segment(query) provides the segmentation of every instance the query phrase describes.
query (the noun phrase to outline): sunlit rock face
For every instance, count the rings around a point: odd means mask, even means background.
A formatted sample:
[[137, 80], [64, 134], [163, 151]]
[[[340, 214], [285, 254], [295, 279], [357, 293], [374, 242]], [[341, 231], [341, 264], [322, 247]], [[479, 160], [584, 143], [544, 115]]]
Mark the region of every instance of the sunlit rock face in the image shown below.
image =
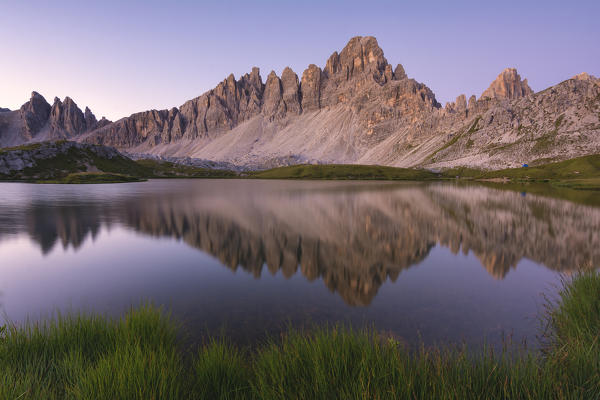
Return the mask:
[[401, 64], [389, 64], [375, 37], [353, 37], [340, 52], [334, 51], [322, 67], [312, 63], [299, 75], [287, 67], [280, 76], [271, 70], [264, 84], [257, 68], [237, 79], [232, 75], [208, 92], [173, 109], [138, 113], [85, 135], [81, 140], [142, 152], [171, 156], [185, 156], [228, 162], [253, 168], [311, 162], [375, 164], [408, 167], [444, 168], [466, 166], [496, 169], [519, 166], [534, 159], [560, 160], [600, 152], [600, 82], [592, 76], [583, 73], [536, 94], [514, 68], [504, 69], [478, 99], [473, 95], [458, 94], [455, 101], [442, 106], [427, 86], [409, 77]]
[[523, 259], [529, 259], [550, 269], [566, 273], [600, 265], [600, 232], [600, 208], [577, 204], [562, 200], [483, 187], [446, 184], [401, 185], [389, 183], [357, 184], [325, 182], [288, 182], [273, 186], [268, 182], [204, 182], [179, 191], [151, 191], [104, 201], [79, 202], [76, 206], [40, 202], [10, 211], [10, 204], [0, 208], [0, 240], [8, 235], [27, 233], [47, 254], [56, 245], [79, 248], [88, 236], [94, 237], [109, 226], [123, 225], [148, 236], [176, 238], [217, 258], [225, 267], [247, 271], [257, 277], [266, 272], [274, 274], [279, 271], [287, 278], [299, 273], [311, 280], [320, 280], [350, 305], [368, 305], [385, 281], [400, 279], [403, 270], [413, 267], [426, 258], [434, 246], [444, 246], [455, 252], [473, 253], [493, 278], [502, 279]]
[[530, 95], [534, 93], [527, 83], [527, 79], [521, 80], [520, 76], [515, 68], [506, 68], [492, 83], [489, 88], [484, 91], [481, 96], [483, 98], [510, 99], [516, 99]]

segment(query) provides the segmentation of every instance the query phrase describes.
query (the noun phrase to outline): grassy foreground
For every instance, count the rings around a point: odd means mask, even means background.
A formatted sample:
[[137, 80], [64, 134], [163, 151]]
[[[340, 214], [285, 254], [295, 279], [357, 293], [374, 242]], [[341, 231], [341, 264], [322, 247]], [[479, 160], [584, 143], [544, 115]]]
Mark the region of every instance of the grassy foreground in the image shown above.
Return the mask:
[[458, 348], [408, 350], [393, 340], [385, 340], [370, 332], [354, 332], [342, 329], [321, 329], [309, 334], [292, 332], [280, 341], [266, 344], [256, 349], [242, 350], [219, 341], [213, 341], [197, 349], [183, 349], [177, 339], [177, 325], [161, 311], [149, 306], [130, 312], [118, 321], [95, 316], [60, 316], [47, 324], [5, 328], [0, 337], [0, 398], [7, 399], [422, 399], [600, 399], [600, 273], [588, 273], [566, 283], [556, 304], [550, 306], [544, 319], [549, 326], [544, 349], [541, 353], [523, 353], [506, 351], [498, 356], [484, 350], [478, 356]]

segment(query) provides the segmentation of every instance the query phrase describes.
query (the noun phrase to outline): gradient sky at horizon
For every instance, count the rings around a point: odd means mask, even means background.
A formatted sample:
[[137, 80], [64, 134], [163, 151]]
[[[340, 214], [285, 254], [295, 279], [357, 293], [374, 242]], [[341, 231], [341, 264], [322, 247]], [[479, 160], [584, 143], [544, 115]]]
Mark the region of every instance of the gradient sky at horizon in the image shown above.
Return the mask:
[[299, 75], [311, 62], [323, 67], [332, 51], [340, 51], [352, 36], [375, 35], [390, 64], [402, 63], [408, 76], [428, 85], [441, 103], [452, 101], [461, 93], [479, 95], [504, 67], [515, 67], [536, 92], [584, 71], [596, 76], [600, 76], [600, 1], [454, 1], [308, 1], [299, 2], [266, 0], [246, 1], [139, 1], [32, 1], [0, 0], [0, 37], [4, 45], [0, 62], [0, 106], [15, 109], [28, 100], [31, 91], [38, 91], [51, 103], [54, 97], [70, 96], [82, 109], [88, 105], [98, 118], [102, 116], [115, 120], [139, 111], [178, 106], [212, 88], [232, 72], [237, 77], [258, 66], [264, 81], [272, 69], [279, 74], [288, 65]]

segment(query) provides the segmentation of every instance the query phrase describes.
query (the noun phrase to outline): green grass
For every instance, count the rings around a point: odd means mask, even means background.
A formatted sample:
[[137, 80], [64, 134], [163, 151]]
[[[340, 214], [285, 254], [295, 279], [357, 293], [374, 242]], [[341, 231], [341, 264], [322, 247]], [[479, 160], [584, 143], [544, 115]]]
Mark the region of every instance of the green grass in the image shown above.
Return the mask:
[[270, 170], [253, 172], [246, 174], [250, 178], [273, 179], [317, 179], [406, 180], [427, 180], [465, 178], [475, 180], [506, 179], [515, 182], [551, 182], [559, 187], [585, 190], [597, 190], [600, 186], [600, 155], [590, 155], [559, 162], [543, 163], [525, 168], [513, 168], [489, 171], [466, 167], [458, 167], [445, 170], [438, 174], [424, 169], [401, 168], [371, 165], [336, 164], [308, 165], [299, 165], [275, 168]]
[[[18, 146], [2, 148], [0, 148], [0, 154], [7, 152], [16, 151], [26, 151], [35, 150], [41, 147], [43, 143], [29, 143], [31, 144], [26, 144]], [[57, 143], [64, 142], [62, 141], [58, 141]]]
[[[102, 157], [89, 148], [81, 148], [71, 147], [51, 158], [35, 158], [35, 165], [9, 175], [0, 175], [0, 179], [4, 180], [46, 183], [104, 183], [129, 182], [152, 178], [220, 178], [237, 177], [236, 173], [232, 171], [205, 169], [165, 162], [146, 160], [135, 161], [121, 155], [111, 158]], [[30, 151], [37, 150], [45, 146], [49, 147], [58, 146], [65, 143], [64, 141], [31, 144], [10, 148], [0, 149], [1, 153], [13, 151]], [[99, 172], [85, 172], [91, 169]]]
[[[37, 158], [34, 165], [17, 172], [10, 176], [1, 176], [6, 180], [37, 181], [49, 181], [69, 183], [78, 183], [77, 181], [88, 168], [88, 166], [93, 166], [101, 172], [107, 174], [113, 175], [113, 179], [120, 182], [127, 178], [121, 178], [117, 179], [117, 175], [122, 176], [137, 177], [142, 178], [147, 172], [147, 170], [132, 160], [123, 156], [118, 156], [111, 159], [100, 157], [92, 151], [88, 149], [81, 149], [72, 147], [64, 152], [58, 153], [55, 157], [47, 158]], [[60, 145], [61, 142], [53, 143], [40, 143], [9, 149], [4, 149], [5, 151], [24, 150], [34, 150], [44, 146], [49, 146]]]
[[483, 172], [477, 177], [482, 179], [489, 178], [500, 178], [504, 177], [515, 180], [569, 180], [592, 179], [600, 178], [600, 155], [590, 155], [559, 162], [555, 162], [535, 165], [525, 168], [514, 168]]
[[152, 178], [231, 178], [239, 176], [234, 171], [215, 169], [202, 168], [184, 165], [163, 161], [158, 161], [146, 159], [136, 161], [138, 165], [145, 169], [145, 177]]
[[55, 180], [47, 180], [41, 181], [41, 183], [78, 184], [89, 184], [112, 183], [139, 182], [143, 179], [127, 175], [99, 172], [82, 172], [78, 173], [72, 173], [62, 178]]
[[548, 303], [547, 312], [541, 317], [546, 327], [543, 351], [533, 353], [507, 347], [500, 355], [484, 349], [480, 352], [467, 351], [464, 346], [409, 349], [392, 339], [383, 338], [372, 331], [354, 331], [339, 327], [320, 328], [307, 332], [292, 331], [279, 340], [242, 350], [224, 341], [210, 341], [196, 349], [186, 349], [178, 340], [178, 326], [168, 314], [150, 306], [143, 306], [118, 320], [91, 315], [59, 316], [49, 322], [18, 327], [10, 326], [0, 332], [0, 399], [357, 399], [600, 399], [600, 273], [585, 273], [565, 283], [557, 299]]
[[427, 180], [436, 179], [438, 175], [432, 172], [426, 170], [390, 167], [385, 166], [367, 165], [341, 164], [325, 164], [321, 165], [298, 165], [276, 168], [268, 170], [249, 173], [247, 177], [265, 179], [309, 179], [372, 180]]
[[479, 129], [478, 126], [479, 123], [482, 118], [481, 116], [477, 116], [474, 121], [473, 123], [468, 130], [467, 133], [468, 134], [470, 135], [475, 132]]
[[[489, 171], [466, 167], [457, 167], [436, 173], [424, 169], [391, 167], [374, 165], [337, 164], [297, 165], [239, 174], [234, 171], [201, 168], [154, 160], [143, 160], [135, 161], [123, 156], [114, 157], [110, 159], [99, 157], [91, 150], [71, 148], [66, 152], [50, 159], [38, 159], [36, 165], [11, 176], [0, 176], [1, 180], [17, 180], [34, 182], [45, 181], [72, 183], [107, 182], [119, 182], [155, 178], [243, 178], [266, 179], [311, 179], [334, 180], [410, 180], [419, 181], [453, 179], [457, 177], [480, 181], [484, 180], [505, 179], [514, 183], [549, 182], [555, 187], [575, 190], [600, 191], [600, 154], [575, 158], [565, 161], [548, 163], [546, 159], [531, 162], [531, 168], [513, 168]], [[84, 175], [91, 165], [106, 175]], [[31, 150], [39, 147], [43, 144], [38, 143], [12, 149]], [[477, 128], [479, 120], [477, 117], [466, 134]], [[556, 122], [557, 128], [563, 122], [561, 117]], [[456, 135], [449, 143], [458, 139], [460, 135]]]

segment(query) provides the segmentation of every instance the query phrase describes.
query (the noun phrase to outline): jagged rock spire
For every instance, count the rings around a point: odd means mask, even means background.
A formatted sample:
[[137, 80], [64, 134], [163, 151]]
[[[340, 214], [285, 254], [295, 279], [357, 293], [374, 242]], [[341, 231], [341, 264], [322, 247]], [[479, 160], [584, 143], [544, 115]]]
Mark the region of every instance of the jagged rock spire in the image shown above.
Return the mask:
[[505, 68], [492, 83], [489, 88], [482, 93], [481, 98], [514, 99], [526, 96], [533, 93], [533, 91], [528, 84], [527, 79], [521, 80], [520, 76], [515, 68]]

